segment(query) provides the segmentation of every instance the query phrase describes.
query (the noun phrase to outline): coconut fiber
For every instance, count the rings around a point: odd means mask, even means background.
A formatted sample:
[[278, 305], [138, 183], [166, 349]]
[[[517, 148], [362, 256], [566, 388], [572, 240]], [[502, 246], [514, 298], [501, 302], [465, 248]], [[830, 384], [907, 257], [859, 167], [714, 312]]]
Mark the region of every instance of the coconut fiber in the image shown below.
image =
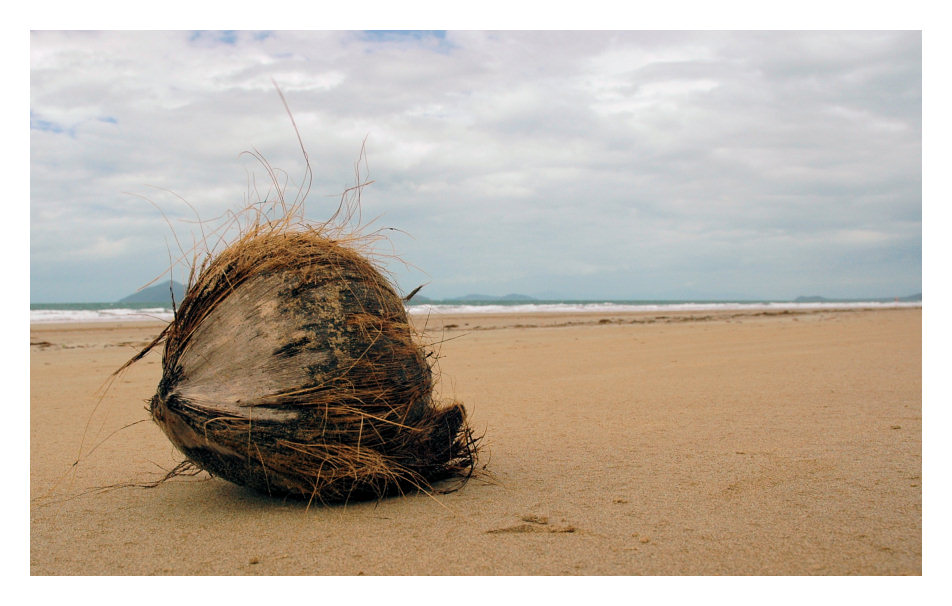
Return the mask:
[[273, 495], [291, 496], [328, 503], [431, 489], [433, 482], [450, 477], [468, 479], [476, 465], [477, 445], [461, 402], [438, 403], [433, 396], [432, 355], [417, 341], [402, 299], [377, 267], [348, 242], [329, 238], [318, 228], [264, 225], [248, 231], [236, 241], [192, 270], [188, 288], [171, 322], [150, 346], [133, 359], [130, 364], [164, 341], [163, 374], [149, 407], [152, 417], [191, 464], [215, 476]]

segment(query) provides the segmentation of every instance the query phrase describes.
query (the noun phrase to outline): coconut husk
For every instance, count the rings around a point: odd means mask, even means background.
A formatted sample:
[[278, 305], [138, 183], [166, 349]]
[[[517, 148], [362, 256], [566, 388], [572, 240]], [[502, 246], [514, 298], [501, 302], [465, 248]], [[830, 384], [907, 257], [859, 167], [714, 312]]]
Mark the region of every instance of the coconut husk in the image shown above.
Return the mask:
[[349, 239], [336, 239], [320, 226], [271, 222], [255, 225], [225, 249], [194, 267], [186, 293], [175, 312], [174, 320], [131, 364], [164, 341], [163, 375], [148, 407], [154, 420], [191, 464], [217, 477], [273, 495], [286, 495], [328, 503], [430, 489], [435, 481], [452, 477], [468, 479], [475, 467], [479, 450], [461, 402], [439, 402], [433, 398], [434, 375], [429, 362], [433, 360], [410, 325], [404, 302], [382, 272]]

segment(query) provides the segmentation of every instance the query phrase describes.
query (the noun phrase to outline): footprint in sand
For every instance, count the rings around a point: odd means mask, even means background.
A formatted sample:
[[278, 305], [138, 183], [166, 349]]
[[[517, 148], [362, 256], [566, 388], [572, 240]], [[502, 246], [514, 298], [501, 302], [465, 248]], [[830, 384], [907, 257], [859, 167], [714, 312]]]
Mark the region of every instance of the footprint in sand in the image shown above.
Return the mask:
[[501, 528], [485, 531], [490, 534], [517, 533], [573, 533], [577, 531], [577, 528], [571, 525], [562, 526], [554, 525], [549, 525], [548, 517], [544, 516], [530, 515], [525, 515], [520, 518], [523, 523]]

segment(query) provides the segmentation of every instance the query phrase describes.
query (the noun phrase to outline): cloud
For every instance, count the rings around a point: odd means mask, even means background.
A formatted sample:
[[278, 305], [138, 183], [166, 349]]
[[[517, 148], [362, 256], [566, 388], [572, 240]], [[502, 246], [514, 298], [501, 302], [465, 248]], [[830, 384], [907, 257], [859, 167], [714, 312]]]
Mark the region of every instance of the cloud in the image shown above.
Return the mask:
[[[392, 248], [418, 270], [391, 267], [406, 290], [426, 281], [429, 296], [455, 296], [467, 291], [553, 293], [563, 297], [792, 297], [809, 292], [837, 296], [885, 296], [921, 290], [921, 35], [916, 32], [235, 32], [33, 32], [31, 36], [31, 284], [33, 300], [117, 298], [149, 281], [167, 265], [170, 231], [154, 201], [186, 242], [200, 236], [191, 206], [204, 218], [218, 217], [268, 192], [264, 168], [242, 152], [256, 150], [287, 174], [289, 192], [299, 185], [305, 171], [296, 136], [272, 84], [272, 77], [285, 92], [315, 173], [307, 210], [317, 220], [332, 213], [341, 191], [353, 183], [355, 165], [365, 140], [372, 185], [363, 191], [364, 215], [413, 235], [394, 234]], [[65, 286], [54, 266], [73, 250], [88, 250], [84, 287]], [[131, 236], [137, 240], [135, 259], [106, 255]], [[105, 275], [142, 276], [126, 283], [101, 279]]]

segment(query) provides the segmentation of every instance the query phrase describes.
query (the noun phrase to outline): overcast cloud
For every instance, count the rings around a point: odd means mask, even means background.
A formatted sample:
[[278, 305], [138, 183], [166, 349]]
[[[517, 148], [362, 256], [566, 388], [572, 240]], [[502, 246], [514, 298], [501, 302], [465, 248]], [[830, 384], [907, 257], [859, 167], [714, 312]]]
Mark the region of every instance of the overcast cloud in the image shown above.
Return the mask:
[[922, 289], [922, 46], [919, 32], [449, 32], [444, 33], [290, 32], [34, 32], [31, 37], [31, 302], [111, 301], [130, 293], [164, 272], [177, 248], [172, 229], [149, 199], [168, 216], [180, 243], [201, 235], [185, 198], [205, 220], [242, 207], [254, 193], [249, 174], [263, 196], [267, 175], [244, 151], [255, 149], [297, 181], [305, 170], [295, 134], [270, 79], [283, 89], [311, 159], [315, 179], [306, 206], [309, 219], [327, 219], [348, 185], [364, 139], [372, 184], [363, 191], [363, 218], [380, 217], [376, 225], [401, 229], [390, 237], [394, 251], [413, 267], [389, 265], [404, 293], [427, 281], [423, 294], [437, 299], [475, 292], [502, 295], [513, 291], [548, 298], [717, 298], [872, 297], [912, 294]]

